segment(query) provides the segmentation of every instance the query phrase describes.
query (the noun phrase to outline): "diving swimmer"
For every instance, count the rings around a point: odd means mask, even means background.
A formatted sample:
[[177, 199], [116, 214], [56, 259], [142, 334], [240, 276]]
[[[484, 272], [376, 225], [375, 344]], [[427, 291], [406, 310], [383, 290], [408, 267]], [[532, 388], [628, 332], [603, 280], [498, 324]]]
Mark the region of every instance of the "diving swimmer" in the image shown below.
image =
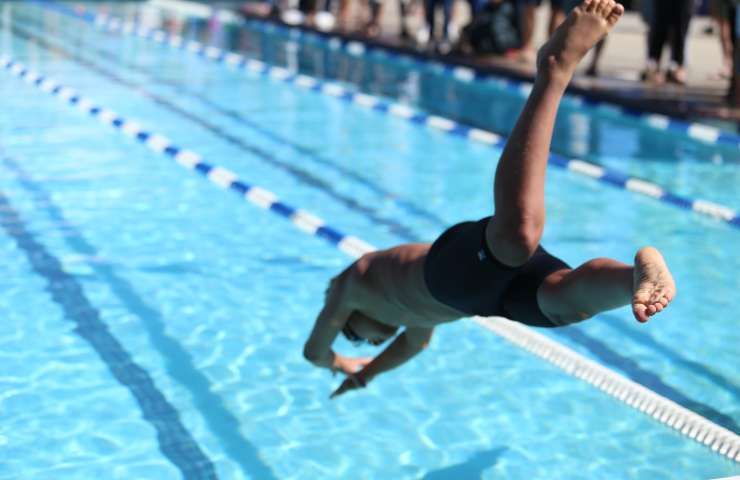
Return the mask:
[[[579, 62], [594, 45], [608, 34], [624, 13], [624, 8], [613, 0], [585, 0], [575, 8], [538, 53], [536, 78], [529, 97], [510, 136], [497, 166], [493, 185], [494, 215], [478, 220], [460, 223], [449, 228], [432, 243], [406, 244], [364, 255], [331, 280], [326, 293], [325, 303], [305, 344], [304, 357], [315, 365], [348, 375], [331, 398], [364, 387], [380, 374], [401, 365], [427, 347], [435, 326], [470, 316], [502, 316], [535, 327], [559, 327], [584, 320], [604, 311], [628, 305], [639, 322], [644, 322], [667, 307], [676, 293], [675, 283], [661, 253], [650, 246], [637, 250], [632, 266], [607, 258], [592, 259], [574, 269], [542, 247], [540, 242], [545, 222], [544, 185], [550, 145], [558, 106]], [[341, 332], [351, 342], [379, 345], [393, 338], [387, 347], [375, 358], [351, 358], [334, 353], [331, 345]]]

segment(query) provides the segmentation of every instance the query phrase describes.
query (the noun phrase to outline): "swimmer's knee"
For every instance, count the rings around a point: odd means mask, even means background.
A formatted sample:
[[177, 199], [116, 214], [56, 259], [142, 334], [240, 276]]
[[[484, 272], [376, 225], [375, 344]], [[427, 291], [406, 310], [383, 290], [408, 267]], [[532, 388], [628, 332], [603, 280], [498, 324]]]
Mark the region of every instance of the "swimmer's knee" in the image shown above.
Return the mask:
[[487, 232], [487, 239], [491, 250], [499, 261], [507, 265], [516, 266], [526, 263], [536, 251], [540, 243], [543, 230], [542, 223], [522, 217], [506, 221], [493, 217]]
[[544, 317], [548, 319], [552, 327], [560, 327], [577, 323], [592, 317], [593, 315], [586, 312], [580, 311], [577, 305], [571, 301], [568, 291], [569, 287], [569, 274], [573, 271], [570, 269], [563, 269], [548, 276], [539, 287], [536, 296], [538, 305]]

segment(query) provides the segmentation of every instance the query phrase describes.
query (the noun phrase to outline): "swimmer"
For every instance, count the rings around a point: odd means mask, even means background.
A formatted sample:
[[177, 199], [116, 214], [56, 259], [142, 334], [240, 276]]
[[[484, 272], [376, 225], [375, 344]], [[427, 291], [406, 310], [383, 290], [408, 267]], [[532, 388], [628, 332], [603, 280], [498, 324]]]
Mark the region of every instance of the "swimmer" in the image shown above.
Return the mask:
[[[428, 344], [435, 326], [469, 316], [503, 316], [528, 325], [540, 327], [558, 327], [585, 320], [601, 312], [631, 304], [635, 319], [643, 323], [664, 309], [674, 297], [676, 290], [672, 276], [660, 252], [651, 246], [636, 251], [633, 266], [606, 258], [593, 259], [574, 269], [539, 246], [545, 221], [544, 184], [551, 139], [558, 106], [578, 63], [591, 48], [604, 37], [622, 16], [624, 8], [613, 0], [584, 0], [567, 18], [538, 53], [537, 75], [529, 97], [498, 163], [494, 181], [495, 215], [476, 221], [464, 222], [451, 227], [432, 243], [407, 244], [366, 254], [332, 279], [327, 290], [325, 302], [304, 348], [304, 357], [315, 365], [348, 375], [331, 398], [365, 386], [380, 374], [399, 366], [423, 350]], [[393, 337], [392, 342], [375, 358], [349, 358], [335, 353], [331, 347], [340, 332], [351, 342], [380, 345]]]

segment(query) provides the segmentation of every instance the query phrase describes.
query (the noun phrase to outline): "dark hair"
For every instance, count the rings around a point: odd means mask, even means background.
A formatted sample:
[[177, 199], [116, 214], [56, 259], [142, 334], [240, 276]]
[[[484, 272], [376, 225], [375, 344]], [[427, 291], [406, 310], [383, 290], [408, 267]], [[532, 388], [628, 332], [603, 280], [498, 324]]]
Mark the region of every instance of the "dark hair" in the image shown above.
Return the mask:
[[345, 338], [356, 346], [358, 346], [363, 343], [367, 343], [374, 346], [378, 346], [382, 344], [389, 338], [395, 335], [399, 327], [392, 327], [393, 332], [389, 334], [388, 338], [383, 339], [379, 341], [372, 341], [361, 336], [354, 331], [349, 325], [349, 321], [346, 322], [341, 331], [341, 332]]
[[349, 322], [346, 322], [341, 331], [341, 332], [346, 339], [354, 344], [359, 344], [367, 340], [359, 335], [349, 326]]

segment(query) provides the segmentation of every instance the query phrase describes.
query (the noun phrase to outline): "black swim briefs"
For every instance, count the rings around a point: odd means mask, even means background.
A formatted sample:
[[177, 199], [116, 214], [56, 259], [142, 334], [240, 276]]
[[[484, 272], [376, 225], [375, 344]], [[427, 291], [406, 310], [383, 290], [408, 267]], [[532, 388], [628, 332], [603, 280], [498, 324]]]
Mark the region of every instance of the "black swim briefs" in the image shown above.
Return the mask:
[[463, 222], [449, 228], [434, 242], [428, 254], [424, 268], [425, 281], [430, 292], [435, 299], [468, 315], [491, 316], [503, 316], [531, 326], [552, 327], [557, 326], [543, 314], [537, 302], [537, 289], [549, 274], [562, 269], [570, 268], [566, 263], [550, 254], [541, 245], [526, 263], [517, 267], [511, 267], [503, 264], [494, 257], [485, 240], [485, 229], [490, 217], [486, 217], [476, 222]]

